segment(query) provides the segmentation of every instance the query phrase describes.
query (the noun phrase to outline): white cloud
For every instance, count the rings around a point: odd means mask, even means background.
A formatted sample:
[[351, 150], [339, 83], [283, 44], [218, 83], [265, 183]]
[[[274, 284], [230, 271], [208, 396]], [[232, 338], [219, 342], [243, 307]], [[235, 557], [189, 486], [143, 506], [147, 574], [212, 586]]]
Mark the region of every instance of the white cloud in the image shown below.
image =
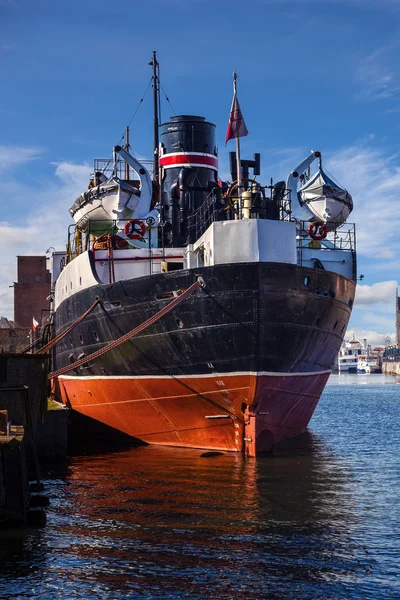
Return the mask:
[[0, 145], [0, 170], [5, 172], [15, 168], [23, 164], [39, 158], [43, 153], [42, 149], [35, 147], [24, 147], [12, 145]]
[[81, 185], [83, 180], [85, 181], [85, 188], [88, 182], [87, 178], [90, 172], [90, 167], [86, 164], [82, 165], [78, 165], [71, 163], [66, 162], [56, 163], [50, 163], [56, 166], [55, 175], [68, 185], [78, 184]]
[[374, 327], [379, 327], [384, 330], [388, 331], [394, 328], [394, 318], [390, 316], [387, 316], [373, 312], [367, 312], [362, 315], [362, 319], [366, 324], [370, 324]]
[[331, 154], [326, 161], [327, 166], [337, 180], [349, 190], [353, 197], [354, 203], [354, 210], [350, 218], [356, 223], [357, 231], [357, 249], [360, 254], [373, 259], [381, 259], [383, 268], [386, 260], [393, 260], [399, 255], [400, 207], [400, 161], [398, 156], [392, 156], [383, 148], [374, 147], [366, 142], [343, 148]]
[[385, 281], [373, 284], [374, 285], [358, 285], [357, 287], [355, 299], [355, 306], [366, 305], [371, 305], [382, 302], [390, 304], [394, 306], [396, 289], [398, 285], [396, 281]]
[[[32, 185], [22, 184], [15, 174], [15, 179], [11, 179], [8, 172], [6, 181], [0, 172], [0, 184], [3, 196], [13, 198], [13, 202], [25, 208], [29, 205], [29, 211], [21, 212], [21, 216], [18, 221], [8, 222], [0, 222], [0, 315], [13, 318], [13, 301], [12, 290], [8, 287], [16, 278], [16, 255], [44, 255], [47, 248], [52, 246], [59, 250], [64, 248], [67, 240], [67, 229], [71, 221], [68, 210], [76, 198], [87, 186], [90, 173], [92, 169], [87, 165], [77, 165], [65, 162], [57, 163], [53, 177], [41, 183], [38, 189], [36, 180]], [[27, 149], [20, 156], [36, 156]]]
[[387, 100], [399, 95], [400, 90], [400, 81], [397, 68], [399, 48], [400, 44], [399, 39], [377, 48], [372, 54], [362, 57], [360, 65], [355, 73], [355, 79], [361, 90], [357, 95], [358, 99], [371, 100]]
[[345, 337], [346, 341], [352, 339], [354, 334], [356, 339], [362, 340], [367, 339], [367, 343], [371, 345], [373, 348], [378, 346], [393, 345], [395, 342], [395, 334], [390, 331], [385, 333], [377, 332], [373, 330], [364, 329], [355, 327], [351, 329], [347, 330]]

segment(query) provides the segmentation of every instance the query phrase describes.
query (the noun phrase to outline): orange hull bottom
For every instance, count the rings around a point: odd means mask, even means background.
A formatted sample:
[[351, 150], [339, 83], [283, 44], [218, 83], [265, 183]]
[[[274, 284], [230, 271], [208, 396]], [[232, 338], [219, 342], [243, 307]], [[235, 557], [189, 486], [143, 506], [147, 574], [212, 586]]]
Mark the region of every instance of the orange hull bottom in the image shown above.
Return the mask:
[[62, 376], [58, 378], [57, 387], [61, 401], [78, 412], [141, 441], [151, 444], [244, 452], [250, 457], [265, 452], [270, 452], [277, 441], [301, 433], [308, 425], [330, 373], [326, 371], [318, 373], [302, 374], [242, 373], [163, 377], [84, 377]]

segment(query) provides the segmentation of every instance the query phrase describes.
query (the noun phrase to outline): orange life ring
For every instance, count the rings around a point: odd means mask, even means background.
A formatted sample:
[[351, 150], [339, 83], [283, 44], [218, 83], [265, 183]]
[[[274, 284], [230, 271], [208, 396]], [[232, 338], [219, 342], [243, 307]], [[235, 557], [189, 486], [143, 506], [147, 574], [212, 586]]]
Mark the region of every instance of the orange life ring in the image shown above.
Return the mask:
[[325, 239], [327, 235], [327, 227], [325, 223], [321, 222], [313, 222], [315, 223], [311, 223], [308, 229], [308, 233], [313, 240], [317, 240], [317, 241]]
[[129, 239], [142, 240], [144, 235], [146, 231], [146, 227], [144, 223], [139, 220], [134, 219], [130, 220], [125, 224], [124, 231], [125, 234]]

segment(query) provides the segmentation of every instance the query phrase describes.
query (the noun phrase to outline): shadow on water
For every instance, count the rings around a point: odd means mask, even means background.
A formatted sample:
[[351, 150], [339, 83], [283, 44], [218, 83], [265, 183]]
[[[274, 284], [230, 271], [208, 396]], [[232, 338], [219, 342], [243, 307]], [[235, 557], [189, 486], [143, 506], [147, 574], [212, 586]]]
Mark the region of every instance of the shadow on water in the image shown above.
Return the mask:
[[374, 566], [357, 539], [360, 518], [353, 495], [353, 475], [318, 436], [307, 433], [290, 446], [283, 447], [272, 457], [255, 460], [232, 454], [204, 457], [202, 451], [139, 446], [122, 452], [72, 458], [65, 473], [54, 474], [47, 483], [53, 498], [46, 530], [26, 533], [11, 550], [5, 541], [2, 550], [0, 596], [6, 599], [17, 584], [22, 598], [29, 597], [33, 589], [39, 598], [189, 598], [193, 599], [336, 598], [363, 598], [363, 581]]

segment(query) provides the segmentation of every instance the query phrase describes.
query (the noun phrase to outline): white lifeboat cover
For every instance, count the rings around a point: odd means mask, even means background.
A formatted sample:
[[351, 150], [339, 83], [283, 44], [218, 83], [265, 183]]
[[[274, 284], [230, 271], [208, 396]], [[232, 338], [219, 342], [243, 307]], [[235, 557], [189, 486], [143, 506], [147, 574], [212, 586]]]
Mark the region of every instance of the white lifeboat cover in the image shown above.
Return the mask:
[[313, 203], [325, 199], [330, 199], [344, 205], [347, 209], [347, 215], [353, 210], [353, 202], [352, 197], [348, 191], [342, 188], [336, 183], [331, 180], [320, 167], [316, 174], [298, 191], [299, 203], [303, 206], [308, 206]]

